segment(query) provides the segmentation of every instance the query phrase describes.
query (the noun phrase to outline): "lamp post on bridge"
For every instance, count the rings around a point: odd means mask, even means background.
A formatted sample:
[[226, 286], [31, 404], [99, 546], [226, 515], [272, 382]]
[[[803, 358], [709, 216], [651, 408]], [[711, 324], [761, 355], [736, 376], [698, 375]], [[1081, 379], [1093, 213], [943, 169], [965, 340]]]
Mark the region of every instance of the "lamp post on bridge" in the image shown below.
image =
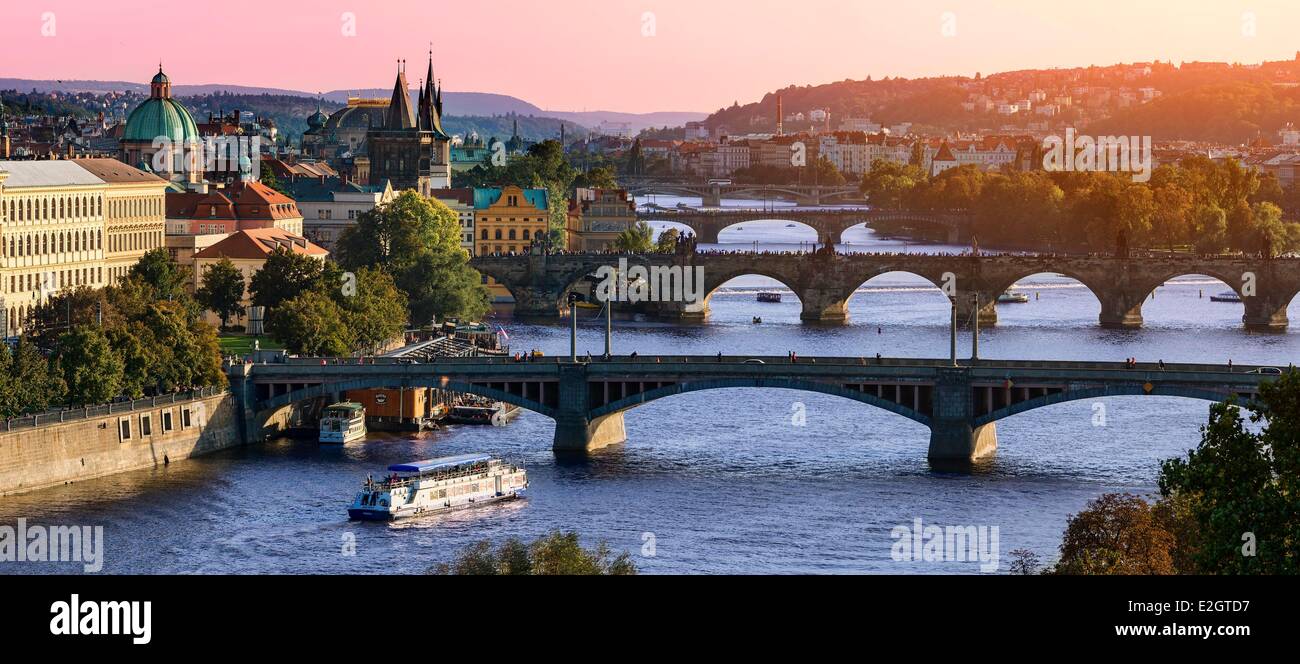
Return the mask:
[[576, 336], [577, 338], [577, 308], [576, 303], [585, 299], [582, 295], [578, 293], [570, 292], [567, 298], [570, 310], [571, 328], [571, 362], [577, 363]]
[[971, 295], [974, 304], [972, 316], [972, 363], [978, 363], [979, 359], [979, 326], [980, 304], [980, 294], [977, 292]]
[[958, 313], [957, 296], [955, 295], [949, 298], [951, 303], [950, 322], [950, 357], [951, 365], [955, 367], [958, 366], [957, 355], [957, 331]]

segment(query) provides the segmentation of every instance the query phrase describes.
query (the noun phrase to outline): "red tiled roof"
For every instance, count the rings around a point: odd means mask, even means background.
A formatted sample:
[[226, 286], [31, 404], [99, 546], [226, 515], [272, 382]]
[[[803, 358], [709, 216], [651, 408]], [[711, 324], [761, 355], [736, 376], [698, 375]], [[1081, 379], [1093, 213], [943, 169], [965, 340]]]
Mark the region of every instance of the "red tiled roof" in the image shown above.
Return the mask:
[[285, 248], [293, 253], [312, 256], [324, 256], [328, 254], [327, 250], [314, 244], [302, 237], [277, 228], [261, 228], [238, 231], [192, 256], [197, 259], [211, 258], [252, 259], [266, 258], [278, 248]]

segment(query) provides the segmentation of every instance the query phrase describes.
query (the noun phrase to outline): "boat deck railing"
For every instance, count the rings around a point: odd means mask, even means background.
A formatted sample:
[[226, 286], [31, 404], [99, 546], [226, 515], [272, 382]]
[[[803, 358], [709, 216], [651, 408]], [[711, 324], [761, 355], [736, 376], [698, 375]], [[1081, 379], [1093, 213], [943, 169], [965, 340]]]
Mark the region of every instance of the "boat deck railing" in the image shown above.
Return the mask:
[[[410, 486], [419, 481], [429, 481], [438, 482], [469, 477], [476, 475], [484, 475], [483, 479], [487, 479], [492, 468], [469, 470], [440, 474], [400, 477], [396, 479], [371, 480], [366, 485], [366, 489], [390, 489]], [[502, 466], [509, 468], [509, 472], [517, 472], [519, 467], [512, 465]]]

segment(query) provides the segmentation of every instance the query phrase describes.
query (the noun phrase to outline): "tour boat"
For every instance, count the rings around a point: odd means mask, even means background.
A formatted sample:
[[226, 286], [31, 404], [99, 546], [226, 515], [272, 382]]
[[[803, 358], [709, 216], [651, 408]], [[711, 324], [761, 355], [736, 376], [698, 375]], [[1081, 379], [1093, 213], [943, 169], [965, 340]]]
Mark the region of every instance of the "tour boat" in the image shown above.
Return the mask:
[[476, 401], [454, 405], [446, 421], [453, 423], [477, 425], [503, 425], [515, 417], [520, 411], [519, 407], [505, 402], [486, 402]]
[[523, 497], [528, 485], [526, 472], [523, 468], [506, 463], [487, 454], [469, 454], [389, 466], [387, 476], [379, 480], [368, 478], [348, 510], [350, 519], [384, 521], [448, 511]]
[[757, 302], [774, 303], [779, 303], [783, 300], [781, 294], [776, 292], [761, 292], [757, 294]]
[[361, 404], [353, 402], [344, 402], [331, 405], [325, 409], [320, 420], [319, 435], [319, 442], [342, 444], [364, 439], [367, 433], [365, 408]]
[[1239, 295], [1234, 291], [1229, 290], [1210, 297], [1211, 302], [1239, 303], [1242, 301]]
[[1029, 302], [1029, 298], [1026, 294], [1015, 291], [1007, 291], [998, 296], [997, 301], [999, 303], [1025, 303]]

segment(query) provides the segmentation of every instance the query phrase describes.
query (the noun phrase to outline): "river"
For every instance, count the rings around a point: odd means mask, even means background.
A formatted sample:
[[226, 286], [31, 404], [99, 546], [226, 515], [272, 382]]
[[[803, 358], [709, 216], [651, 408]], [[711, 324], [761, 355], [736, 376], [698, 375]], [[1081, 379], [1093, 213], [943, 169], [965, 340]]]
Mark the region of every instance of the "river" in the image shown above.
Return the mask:
[[[1067, 403], [1028, 412], [998, 422], [999, 451], [973, 475], [932, 473], [925, 460], [929, 431], [913, 422], [870, 406], [825, 395], [764, 388], [694, 392], [654, 402], [626, 413], [628, 441], [581, 462], [556, 460], [550, 451], [552, 423], [529, 412], [502, 428], [451, 427], [417, 436], [373, 436], [365, 442], [330, 448], [308, 441], [280, 440], [141, 471], [0, 499], [0, 525], [25, 517], [32, 523], [104, 526], [107, 573], [419, 573], [479, 539], [532, 538], [555, 529], [579, 531], [589, 544], [603, 539], [647, 573], [979, 573], [978, 562], [898, 562], [891, 557], [891, 529], [912, 524], [998, 527], [1002, 572], [1013, 549], [1028, 548], [1052, 560], [1068, 516], [1104, 492], [1153, 493], [1159, 461], [1195, 447], [1208, 403], [1161, 397], [1124, 397]], [[1286, 365], [1300, 356], [1300, 332], [1249, 335], [1241, 326], [1242, 306], [1208, 301], [1227, 286], [1207, 277], [1185, 276], [1163, 286], [1144, 307], [1145, 327], [1139, 331], [1105, 330], [1096, 325], [1100, 305], [1087, 289], [1067, 278], [1038, 274], [1019, 283], [1029, 303], [999, 305], [999, 323], [980, 336], [983, 357], [1026, 359], [1210, 361]], [[741, 277], [713, 296], [710, 323], [695, 327], [616, 321], [613, 342], [618, 353], [772, 354], [943, 357], [948, 353], [948, 304], [938, 289], [915, 276], [894, 273], [865, 283], [849, 303], [850, 325], [828, 328], [801, 325], [798, 301], [787, 291], [781, 304], [756, 303], [754, 291], [780, 288], [765, 277]], [[366, 475], [398, 462], [482, 450], [525, 464], [533, 486], [526, 501], [391, 525], [348, 523], [345, 508]], [[724, 248], [796, 249], [816, 239], [813, 231], [772, 220], [723, 232]], [[540, 347], [548, 356], [568, 353], [568, 327], [502, 321], [515, 351]], [[886, 242], [860, 226], [847, 232], [845, 250], [957, 251], [962, 248]], [[586, 319], [579, 332], [579, 352], [603, 353], [603, 325]], [[15, 572], [78, 572], [80, 565], [26, 564]], [[1290, 318], [1300, 322], [1300, 303], [1291, 303]], [[961, 353], [969, 355], [969, 334], [961, 335]]]

